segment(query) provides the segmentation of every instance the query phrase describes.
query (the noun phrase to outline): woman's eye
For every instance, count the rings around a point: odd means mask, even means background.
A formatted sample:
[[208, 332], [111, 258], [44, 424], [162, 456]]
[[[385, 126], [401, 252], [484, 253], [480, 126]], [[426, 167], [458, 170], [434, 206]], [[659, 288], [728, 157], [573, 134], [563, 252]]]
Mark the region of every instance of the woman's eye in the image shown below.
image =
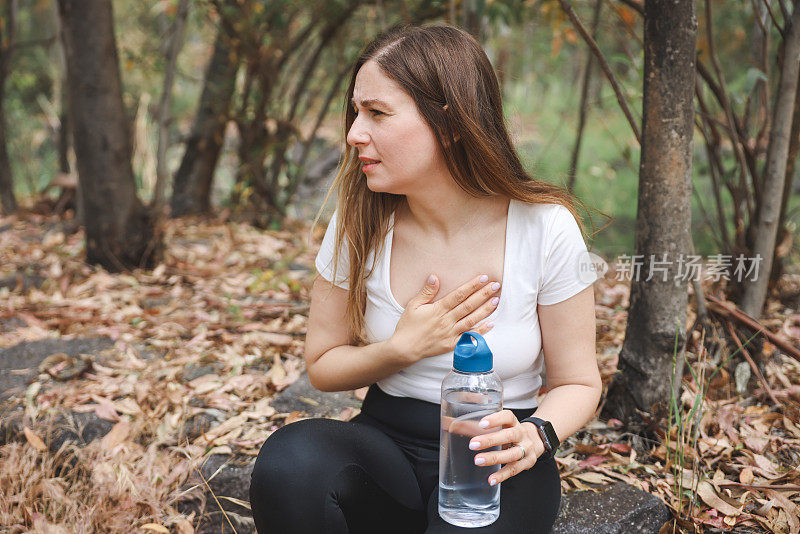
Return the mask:
[[383, 114], [381, 111], [373, 109], [368, 110], [376, 115]]

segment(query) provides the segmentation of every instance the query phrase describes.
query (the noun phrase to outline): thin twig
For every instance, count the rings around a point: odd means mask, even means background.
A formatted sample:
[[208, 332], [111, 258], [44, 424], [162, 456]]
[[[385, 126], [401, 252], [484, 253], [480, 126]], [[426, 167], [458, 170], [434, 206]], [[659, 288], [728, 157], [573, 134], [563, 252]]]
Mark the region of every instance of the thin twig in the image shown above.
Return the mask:
[[[228, 515], [222, 506], [219, 500], [205, 478], [200, 469], [194, 467], [195, 471], [199, 474], [204, 484], [213, 497], [230, 527], [233, 531], [236, 534], [237, 532], [236, 528], [233, 525]], [[190, 460], [192, 459], [186, 451], [180, 451]]]
[[756, 20], [762, 31], [765, 35], [768, 33], [767, 29], [764, 23], [761, 19], [761, 17], [758, 11], [758, 0], [751, 0], [752, 8], [753, 6], [753, 11], [756, 16]]
[[706, 298], [710, 303], [709, 310], [718, 314], [726, 318], [734, 319], [749, 328], [762, 334], [774, 345], [780, 349], [787, 355], [800, 362], [800, 350], [792, 345], [786, 340], [779, 337], [773, 333], [739, 308], [731, 303], [724, 302], [712, 295], [707, 295]]
[[[706, 116], [705, 107], [700, 90], [699, 84], [696, 80], [695, 86], [697, 99], [701, 109], [695, 113], [700, 118], [698, 128], [703, 138], [709, 162], [709, 168], [712, 184], [716, 208], [717, 221], [723, 243], [723, 250], [730, 251], [732, 247], [726, 223], [726, 219], [720, 193], [721, 189], [721, 183], [724, 179], [724, 169], [714, 150], [706, 128], [706, 121], [702, 120]], [[709, 124], [709, 128], [717, 143], [719, 138], [713, 127], [713, 124]]]
[[597, 58], [617, 97], [618, 102], [624, 113], [633, 131], [638, 143], [641, 145], [641, 136], [637, 122], [632, 113], [626, 101], [619, 84], [609, 65], [594, 39], [590, 36], [583, 25], [578, 18], [574, 10], [568, 0], [559, 0], [562, 9], [569, 18], [574, 26]]
[[795, 484], [773, 485], [758, 485], [746, 484], [730, 481], [724, 481], [722, 482], [716, 482], [715, 485], [722, 487], [740, 487], [750, 489], [770, 489], [778, 491], [791, 491], [795, 492], [800, 490], [800, 485]]
[[[750, 170], [746, 163], [743, 151], [746, 144], [740, 135], [730, 101], [723, 73], [715, 52], [713, 41], [712, 18], [711, 4], [710, 0], [705, 1], [706, 31], [709, 57], [719, 82], [720, 91], [718, 95], [722, 97], [721, 103], [730, 126], [731, 139], [736, 157], [740, 166], [740, 186], [746, 191], [745, 174]], [[750, 173], [756, 203], [760, 206], [760, 187], [755, 173]], [[745, 199], [747, 203], [748, 212], [752, 217], [753, 211], [749, 195]], [[699, 68], [701, 62], [697, 61]]]
[[749, 353], [746, 348], [743, 347], [730, 320], [726, 320], [724, 323], [727, 329], [737, 346], [741, 351], [751, 368], [774, 403], [778, 406], [782, 406], [782, 404], [775, 396], [760, 370]]
[[46, 38], [15, 42], [9, 45], [7, 48], [8, 51], [14, 51], [25, 48], [30, 47], [42, 45], [51, 46], [56, 40], [56, 36], [52, 36], [47, 38]]
[[782, 37], [785, 37], [785, 28], [780, 25], [777, 21], [774, 13], [771, 8], [769, 0], [763, 0], [764, 3], [773, 22], [773, 23], [780, 33], [781, 33]]

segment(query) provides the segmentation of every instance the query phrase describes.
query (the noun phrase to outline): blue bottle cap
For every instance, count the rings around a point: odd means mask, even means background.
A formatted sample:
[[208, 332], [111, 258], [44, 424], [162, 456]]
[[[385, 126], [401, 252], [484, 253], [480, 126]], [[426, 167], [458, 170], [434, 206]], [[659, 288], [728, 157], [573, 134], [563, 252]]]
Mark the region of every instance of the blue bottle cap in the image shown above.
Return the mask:
[[[453, 368], [458, 371], [468, 373], [479, 373], [492, 371], [493, 366], [493, 358], [492, 353], [485, 340], [480, 334], [473, 332], [464, 332], [457, 343], [454, 352]], [[474, 340], [477, 344], [472, 344]]]

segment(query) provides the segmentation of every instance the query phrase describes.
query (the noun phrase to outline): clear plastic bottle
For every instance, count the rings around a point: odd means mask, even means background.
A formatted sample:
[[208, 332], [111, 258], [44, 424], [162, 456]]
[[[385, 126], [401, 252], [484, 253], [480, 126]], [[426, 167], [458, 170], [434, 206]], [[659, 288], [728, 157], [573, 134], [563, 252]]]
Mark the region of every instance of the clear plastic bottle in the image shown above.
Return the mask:
[[488, 466], [475, 466], [474, 459], [477, 453], [501, 449], [500, 445], [473, 452], [468, 446], [471, 439], [476, 436], [501, 430], [500, 426], [483, 429], [478, 427], [479, 421], [487, 415], [502, 410], [503, 389], [499, 376], [493, 371], [492, 354], [482, 336], [474, 332], [464, 332], [455, 347], [453, 367], [443, 380], [441, 390], [440, 459], [439, 472], [439, 514], [446, 522], [463, 527], [480, 527], [493, 523], [500, 515], [500, 482], [492, 487], [488, 481], [490, 475], [502, 468], [499, 464]]

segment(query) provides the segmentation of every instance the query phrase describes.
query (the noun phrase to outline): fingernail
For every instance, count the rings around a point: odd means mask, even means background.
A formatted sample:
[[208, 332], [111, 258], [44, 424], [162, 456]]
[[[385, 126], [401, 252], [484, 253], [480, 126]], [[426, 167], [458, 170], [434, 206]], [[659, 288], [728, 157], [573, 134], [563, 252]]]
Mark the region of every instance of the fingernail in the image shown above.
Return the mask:
[[482, 283], [486, 283], [484, 282], [488, 281], [488, 277], [487, 275], [483, 275], [479, 278], [479, 282]]
[[469, 444], [469, 448], [473, 450], [478, 449], [480, 446], [480, 442], [474, 441]]
[[488, 322], [490, 323], [487, 323], [486, 327], [488, 328], [492, 328], [494, 325], [494, 323], [492, 322]]
[[435, 277], [432, 275], [430, 275], [428, 279], [428, 284], [430, 285], [434, 285], [435, 281]]
[[497, 484], [497, 480], [495, 479], [490, 479], [490, 485], [493, 486]]
[[496, 282], [492, 284], [491, 289], [494, 291], [498, 290], [500, 287], [500, 283]]
[[476, 457], [475, 460], [475, 464], [477, 465], [481, 465], [485, 463], [485, 458], [481, 457]]
[[484, 420], [482, 421], [480, 421], [478, 426], [481, 428], [485, 428], [489, 426], [490, 423], [488, 421]]
[[495, 306], [499, 303], [499, 299], [498, 297], [494, 297], [491, 301], [491, 303], [494, 307]]

